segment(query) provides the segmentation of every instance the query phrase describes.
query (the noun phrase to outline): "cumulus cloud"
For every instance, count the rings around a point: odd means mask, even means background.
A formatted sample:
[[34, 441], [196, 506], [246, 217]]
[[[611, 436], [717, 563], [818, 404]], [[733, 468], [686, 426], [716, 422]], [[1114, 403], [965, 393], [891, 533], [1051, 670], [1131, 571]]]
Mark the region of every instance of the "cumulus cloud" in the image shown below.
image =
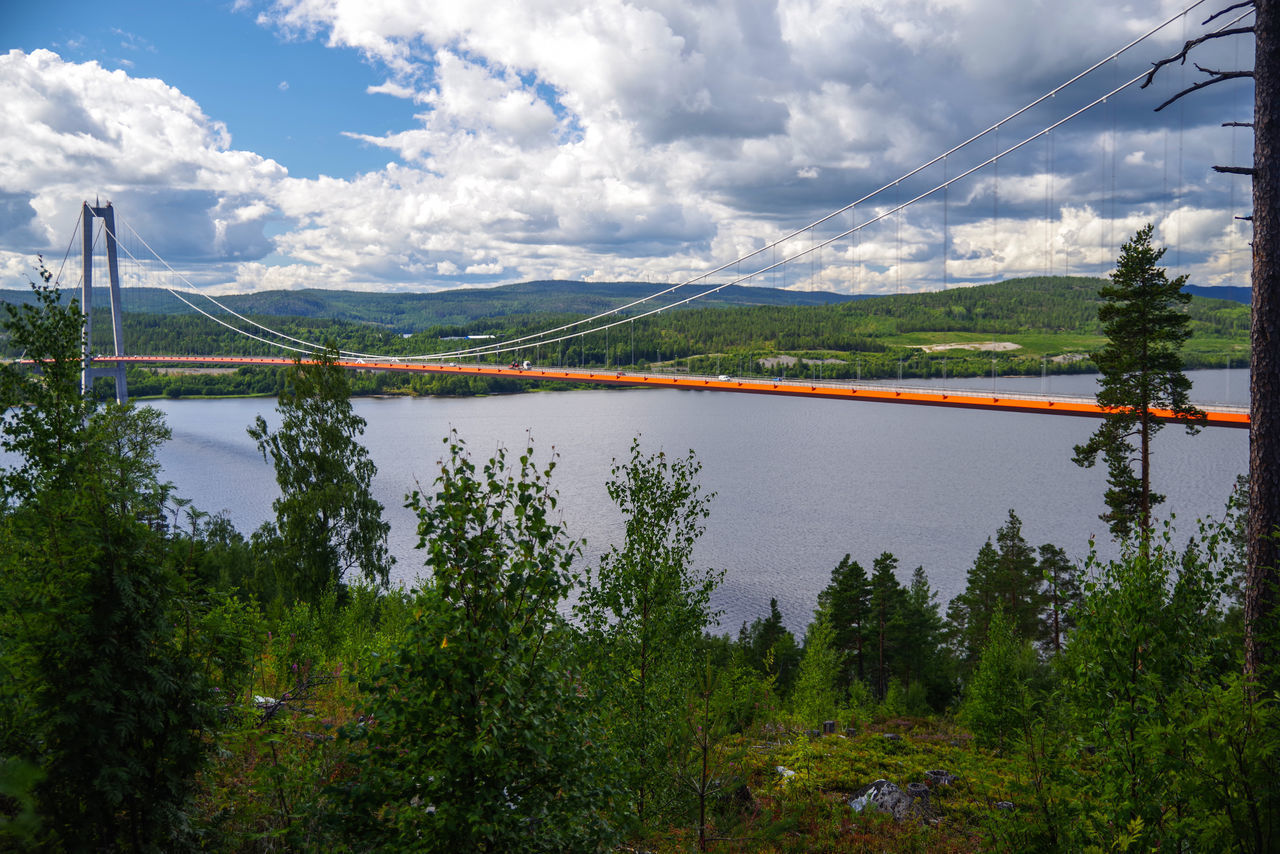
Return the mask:
[[27, 54], [14, 50], [0, 57], [0, 78], [6, 91], [6, 110], [0, 113], [0, 188], [7, 228], [0, 229], [0, 249], [28, 255], [65, 245], [83, 200], [115, 201], [124, 215], [178, 263], [195, 260], [209, 262], [264, 255], [269, 249], [261, 225], [274, 209], [273, 189], [287, 174], [282, 166], [251, 152], [235, 150], [224, 125], [206, 116], [195, 102], [161, 80], [133, 78], [121, 71], [108, 71], [95, 63], [73, 64], [44, 49]]
[[[1175, 49], [1187, 32], [1181, 23], [1064, 94], [909, 178], [899, 177], [1009, 113], [1176, 11], [1170, 0], [1006, 3], [1002, 0], [706, 0], [693, 4], [654, 0], [495, 0], [484, 4], [411, 0], [236, 0], [274, 33], [360, 52], [385, 81], [364, 91], [403, 101], [405, 121], [395, 128], [351, 126], [347, 136], [386, 151], [393, 163], [360, 175], [295, 179], [279, 164], [233, 147], [227, 129], [173, 87], [38, 52], [3, 57], [0, 78], [14, 94], [0, 124], [10, 145], [0, 158], [0, 250], [39, 237], [52, 246], [78, 196], [100, 192], [149, 209], [128, 214], [154, 228], [181, 258], [216, 266], [243, 289], [311, 286], [426, 289], [538, 278], [681, 280], [753, 251], [856, 199], [860, 205], [720, 274], [735, 277], [795, 255], [795, 264], [750, 279], [760, 285], [890, 293], [1039, 272], [1100, 272], [1133, 229], [1150, 220], [1185, 246], [1179, 258], [1195, 274], [1220, 283], [1244, 270], [1220, 244], [1240, 226], [1229, 218], [1232, 178], [1210, 174], [1208, 165], [1227, 161], [1233, 137], [1212, 98], [1157, 116], [1149, 111], [1160, 94], [1123, 92], [1069, 125], [944, 189], [940, 186], [1020, 141]], [[1187, 81], [1180, 70], [1156, 85], [1166, 95]]]
[[390, 81], [385, 81], [384, 83], [376, 86], [370, 86], [365, 89], [368, 94], [386, 94], [396, 98], [407, 99], [411, 99], [415, 97], [415, 92], [413, 88]]

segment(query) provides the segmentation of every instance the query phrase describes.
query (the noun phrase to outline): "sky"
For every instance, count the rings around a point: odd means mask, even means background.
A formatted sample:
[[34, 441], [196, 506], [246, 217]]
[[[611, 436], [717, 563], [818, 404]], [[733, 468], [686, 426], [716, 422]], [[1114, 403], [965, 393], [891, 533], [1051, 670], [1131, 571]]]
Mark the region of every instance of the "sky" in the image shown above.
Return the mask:
[[[976, 173], [895, 213], [894, 208], [1061, 119], [1203, 32], [1202, 21], [1230, 2], [1205, 3], [1079, 83], [911, 178], [901, 177], [988, 127], [1183, 10], [1187, 2], [1094, 0], [332, 0], [67, 0], [54, 8], [26, 0], [0, 0], [0, 287], [22, 287], [40, 254], [57, 266], [73, 237], [83, 200], [114, 203], [125, 243], [135, 233], [174, 267], [176, 281], [218, 293], [311, 287], [422, 292], [543, 279], [678, 282], [715, 271], [710, 281], [865, 294], [928, 290], [1026, 275], [1106, 273], [1123, 241], [1146, 222], [1155, 223], [1169, 269], [1203, 285], [1248, 285], [1248, 178], [1212, 173], [1211, 165], [1248, 165], [1253, 153], [1250, 132], [1220, 125], [1249, 119], [1253, 93], [1248, 80], [1215, 85], [1158, 113], [1156, 104], [1203, 77], [1188, 65], [1166, 68], [1149, 90], [1128, 89]], [[1252, 42], [1213, 40], [1195, 58], [1208, 68], [1250, 67]], [[886, 185], [887, 189], [815, 228], [804, 227]], [[747, 275], [795, 255], [772, 273]]]

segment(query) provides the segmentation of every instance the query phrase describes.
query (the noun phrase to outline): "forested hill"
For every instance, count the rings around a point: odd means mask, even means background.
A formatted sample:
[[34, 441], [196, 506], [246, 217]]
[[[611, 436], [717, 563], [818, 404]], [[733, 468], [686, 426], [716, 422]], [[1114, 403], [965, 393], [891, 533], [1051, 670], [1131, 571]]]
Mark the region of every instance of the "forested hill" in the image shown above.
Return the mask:
[[[281, 317], [316, 318], [371, 324], [397, 333], [410, 333], [434, 327], [465, 326], [475, 321], [523, 315], [594, 314], [655, 294], [670, 285], [638, 282], [596, 283], [553, 280], [520, 283], [489, 288], [471, 288], [432, 293], [379, 293], [317, 289], [267, 291], [218, 297], [219, 302], [240, 313]], [[734, 285], [698, 299], [695, 305], [707, 307], [753, 306], [822, 306], [857, 300], [865, 297], [825, 292], [806, 292]], [[193, 311], [160, 289], [132, 289], [125, 303], [144, 306], [144, 311], [171, 314], [187, 314]], [[663, 297], [653, 305], [659, 305], [710, 290], [715, 286], [682, 286], [674, 296]], [[0, 290], [0, 302], [24, 303], [30, 299], [30, 291]]]
[[[828, 350], [846, 353], [886, 353], [889, 349], [999, 339], [1017, 344], [1019, 355], [1034, 357], [1091, 352], [1103, 339], [1097, 316], [1101, 279], [1086, 277], [1031, 277], [943, 291], [859, 298], [843, 295], [733, 286], [673, 312], [638, 320], [629, 332], [627, 354], [596, 354], [603, 364], [634, 356], [656, 361], [729, 351], [761, 353]], [[369, 352], [434, 352], [440, 339], [466, 334], [523, 335], [653, 294], [656, 286], [644, 283], [602, 284], [567, 282], [543, 282], [434, 294], [380, 294], [318, 290], [265, 292], [222, 299], [235, 311], [258, 316], [274, 328], [310, 339], [329, 335], [344, 346]], [[176, 301], [135, 294], [127, 303], [143, 313], [125, 313], [132, 340], [154, 352], [182, 352], [187, 346], [212, 354], [243, 350], [253, 346], [187, 311], [185, 316], [159, 313]], [[1234, 301], [1196, 296], [1189, 307], [1194, 335], [1187, 352], [1188, 363], [1203, 367], [1246, 356], [1249, 306]], [[633, 309], [636, 314], [687, 297], [688, 288]], [[31, 292], [0, 291], [0, 300], [27, 301]]]
[[1251, 304], [1252, 292], [1251, 286], [1204, 286], [1187, 284], [1183, 289], [1194, 296], [1200, 296], [1215, 299], [1223, 299], [1247, 304]]
[[[1084, 277], [1032, 277], [938, 292], [892, 295], [822, 307], [796, 306], [746, 307], [727, 311], [699, 310], [678, 313], [661, 321], [670, 336], [686, 336], [713, 349], [758, 345], [769, 341], [778, 349], [827, 348], [842, 350], [875, 349], [871, 342], [914, 344], [943, 342], [955, 335], [987, 335], [1014, 336], [1032, 334], [1087, 336], [1097, 339], [1065, 346], [1094, 346], [1102, 332], [1097, 316], [1101, 279]], [[1233, 338], [1248, 331], [1248, 308], [1234, 301], [1194, 297], [1189, 308], [1194, 334]], [[917, 336], [932, 332], [931, 340], [903, 340], [903, 336]]]

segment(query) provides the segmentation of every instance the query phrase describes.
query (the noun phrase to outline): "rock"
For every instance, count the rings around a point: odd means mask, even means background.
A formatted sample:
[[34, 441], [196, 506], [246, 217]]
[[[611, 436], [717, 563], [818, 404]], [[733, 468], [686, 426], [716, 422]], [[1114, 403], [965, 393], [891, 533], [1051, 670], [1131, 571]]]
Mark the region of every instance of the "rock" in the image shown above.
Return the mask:
[[930, 770], [925, 773], [926, 782], [933, 788], [938, 788], [948, 786], [955, 782], [957, 778], [945, 770]]
[[777, 773], [785, 779], [789, 779], [795, 776], [795, 772], [782, 766], [776, 766]]
[[913, 814], [913, 799], [892, 782], [881, 779], [857, 791], [849, 801], [850, 805], [857, 813], [873, 809], [890, 814], [897, 820], [901, 820]]
[[994, 804], [996, 809], [1004, 811], [1009, 811], [1014, 809], [1014, 805], [1012, 802], [1004, 801], [999, 801]]

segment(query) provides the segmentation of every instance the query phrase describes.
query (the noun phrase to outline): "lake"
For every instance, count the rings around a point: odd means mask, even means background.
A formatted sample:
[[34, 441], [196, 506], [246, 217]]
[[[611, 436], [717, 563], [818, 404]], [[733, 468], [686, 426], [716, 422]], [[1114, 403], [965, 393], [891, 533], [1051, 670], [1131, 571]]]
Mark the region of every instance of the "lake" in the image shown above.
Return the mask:
[[[1097, 537], [1102, 555], [1116, 553], [1098, 516], [1104, 510], [1105, 469], [1082, 469], [1071, 463], [1072, 446], [1085, 441], [1097, 424], [1092, 419], [665, 389], [602, 389], [473, 398], [356, 398], [354, 408], [369, 422], [364, 440], [379, 470], [373, 489], [388, 511], [396, 579], [408, 584], [421, 573], [414, 516], [402, 506], [406, 493], [435, 479], [447, 432], [455, 428], [476, 458], [486, 458], [500, 445], [518, 453], [530, 436], [541, 459], [554, 452], [560, 458], [553, 479], [570, 534], [587, 540], [584, 559], [590, 563], [622, 534], [621, 520], [604, 488], [613, 459], [627, 459], [632, 438], [639, 435], [644, 449], [682, 455], [692, 447], [703, 467], [699, 483], [717, 495], [695, 559], [727, 572], [713, 603], [724, 612], [720, 628], [734, 633], [743, 622], [766, 614], [774, 596], [790, 628], [802, 632], [834, 567], [847, 552], [867, 568], [883, 550], [897, 554], [904, 583], [916, 565], [924, 567], [943, 604], [960, 591], [978, 549], [1004, 522], [1010, 509], [1017, 511], [1030, 544], [1058, 544], [1079, 562], [1088, 554], [1090, 537]], [[168, 479], [203, 511], [225, 511], [246, 534], [270, 517], [276, 491], [272, 470], [244, 431], [258, 413], [274, 424], [274, 399], [154, 401], [173, 429], [173, 439], [158, 452]], [[1182, 534], [1192, 533], [1195, 518], [1220, 517], [1237, 475], [1248, 471], [1248, 432], [1237, 429], [1211, 428], [1192, 438], [1172, 425], [1161, 432], [1154, 443], [1153, 484], [1169, 500], [1157, 509], [1163, 519], [1173, 511]], [[1248, 403], [1246, 371], [1193, 371], [1196, 401]], [[1096, 376], [996, 379], [998, 390], [1092, 394]], [[947, 381], [947, 388], [991, 390], [990, 378]]]

